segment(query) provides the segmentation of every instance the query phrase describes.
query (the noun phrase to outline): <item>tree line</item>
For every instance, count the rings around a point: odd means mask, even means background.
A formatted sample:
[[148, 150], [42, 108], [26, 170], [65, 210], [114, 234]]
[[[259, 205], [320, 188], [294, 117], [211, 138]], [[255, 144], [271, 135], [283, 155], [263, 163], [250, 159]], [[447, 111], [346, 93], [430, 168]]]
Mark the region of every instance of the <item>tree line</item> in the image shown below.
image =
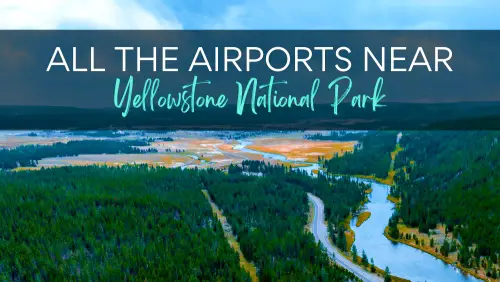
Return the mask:
[[[441, 131], [437, 132], [405, 132], [400, 142], [404, 149], [396, 158], [395, 165], [398, 172], [395, 177], [395, 184], [390, 193], [401, 198], [400, 207], [394, 216], [403, 220], [406, 225], [419, 228], [419, 232], [428, 232], [439, 223], [445, 224], [447, 229], [460, 244], [459, 253], [459, 262], [468, 267], [477, 267], [483, 264], [482, 260], [495, 264], [500, 251], [500, 200], [500, 144], [498, 143], [500, 132], [474, 131], [461, 132], [455, 131]], [[448, 253], [445, 246], [441, 253]]]
[[210, 182], [209, 189], [214, 199], [224, 211], [229, 221], [238, 237], [242, 250], [246, 257], [255, 262], [259, 270], [261, 281], [309, 281], [313, 280], [326, 281], [341, 281], [351, 276], [342, 269], [334, 268], [328, 268], [329, 260], [325, 252], [316, 245], [311, 233], [304, 233], [304, 228], [307, 223], [305, 215], [308, 211], [307, 191], [321, 198], [325, 204], [325, 217], [328, 221], [330, 235], [335, 243], [345, 250], [347, 246], [345, 238], [343, 221], [350, 213], [355, 211], [366, 196], [365, 192], [368, 187], [363, 184], [351, 181], [348, 177], [336, 178], [320, 175], [316, 178], [312, 178], [305, 172], [298, 170], [291, 170], [281, 165], [271, 165], [262, 161], [246, 161], [240, 166], [234, 166], [230, 175], [237, 175], [243, 171], [248, 172], [261, 172], [264, 176], [260, 178], [248, 177], [244, 182], [216, 183]]
[[355, 147], [353, 152], [347, 152], [340, 157], [337, 153], [333, 158], [324, 161], [324, 168], [330, 173], [338, 174], [361, 175], [374, 175], [380, 178], [386, 178], [388, 173], [391, 161], [391, 153], [394, 149], [396, 142], [396, 134], [391, 132], [370, 132], [359, 139], [358, 143]]
[[223, 210], [234, 230], [245, 256], [256, 264], [260, 281], [351, 281], [356, 279], [351, 273], [333, 264], [311, 235], [303, 231], [307, 221], [308, 204], [306, 190], [333, 202], [328, 209], [329, 219], [341, 218], [355, 207], [349, 193], [362, 194], [363, 188], [344, 179], [337, 182], [324, 178], [314, 179], [300, 172], [289, 172], [277, 169], [261, 177], [246, 176], [240, 173], [227, 174], [219, 170], [180, 169], [153, 167], [145, 165], [127, 165], [119, 167], [94, 166], [54, 168], [20, 172], [0, 171], [0, 207], [2, 214], [0, 221], [0, 280], [127, 280], [202, 281], [249, 281], [249, 276], [239, 265], [239, 257], [231, 248], [224, 237], [222, 228], [200, 190], [207, 189], [215, 201]]
[[367, 132], [362, 132], [356, 131], [352, 132], [346, 131], [330, 131], [326, 136], [321, 133], [308, 134], [304, 135], [304, 139], [310, 140], [331, 141], [357, 141], [361, 139], [365, 136]]
[[0, 172], [0, 208], [2, 212], [0, 219], [0, 280], [19, 281], [105, 280], [110, 281], [146, 280], [183, 281], [249, 281], [249, 276], [239, 267], [239, 257], [226, 242], [221, 226], [201, 192], [202, 185], [197, 171], [175, 169], [153, 168], [144, 165], [140, 166], [104, 167], [91, 166], [83, 167], [68, 167], [20, 172]]
[[60, 142], [49, 145], [24, 145], [9, 149], [8, 148], [0, 149], [0, 169], [13, 169], [19, 167], [32, 167], [37, 166], [39, 160], [46, 158], [53, 157], [76, 156], [82, 154], [132, 154], [158, 152], [155, 148], [141, 149], [136, 146], [146, 146], [150, 144], [142, 140], [79, 140], [77, 141]]

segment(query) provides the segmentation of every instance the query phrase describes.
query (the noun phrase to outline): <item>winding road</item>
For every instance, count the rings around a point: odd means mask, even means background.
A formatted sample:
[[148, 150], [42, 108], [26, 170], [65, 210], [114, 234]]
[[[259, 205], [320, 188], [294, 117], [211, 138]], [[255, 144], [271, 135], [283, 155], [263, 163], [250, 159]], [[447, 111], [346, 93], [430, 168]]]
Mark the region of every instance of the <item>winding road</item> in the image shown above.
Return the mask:
[[338, 264], [354, 274], [356, 276], [363, 281], [369, 282], [376, 281], [383, 281], [382, 278], [372, 273], [365, 270], [347, 259], [343, 257], [339, 250], [333, 246], [328, 239], [327, 227], [325, 224], [324, 209], [324, 205], [321, 199], [309, 193], [308, 194], [309, 200], [313, 203], [314, 207], [314, 217], [311, 223], [310, 229], [314, 236], [316, 242], [320, 241], [325, 248], [329, 256]]

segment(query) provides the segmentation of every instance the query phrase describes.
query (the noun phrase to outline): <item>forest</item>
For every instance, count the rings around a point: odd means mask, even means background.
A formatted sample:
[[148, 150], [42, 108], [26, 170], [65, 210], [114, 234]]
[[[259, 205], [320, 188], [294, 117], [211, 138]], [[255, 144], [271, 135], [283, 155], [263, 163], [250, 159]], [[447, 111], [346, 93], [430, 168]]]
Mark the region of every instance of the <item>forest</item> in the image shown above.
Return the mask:
[[396, 133], [390, 132], [370, 132], [363, 136], [359, 139], [358, 143], [355, 147], [353, 152], [348, 152], [341, 156], [336, 155], [331, 159], [324, 161], [324, 168], [330, 173], [337, 174], [360, 175], [373, 175], [379, 178], [385, 178], [387, 177], [391, 161], [391, 151], [393, 151], [396, 143]]
[[[343, 177], [338, 179], [321, 175], [314, 179], [300, 171], [292, 171], [281, 165], [270, 165], [260, 161], [244, 161], [241, 167], [235, 166], [229, 170], [236, 174], [242, 171], [263, 173], [266, 177], [256, 179], [243, 185], [222, 184], [212, 185], [210, 190], [214, 198], [229, 215], [230, 222], [237, 234], [244, 253], [250, 259], [258, 258], [255, 263], [263, 269], [261, 279], [268, 281], [277, 279], [287, 281], [307, 280], [307, 276], [314, 280], [339, 281], [338, 277], [327, 271], [325, 275], [320, 276], [316, 275], [318, 268], [323, 267], [328, 263], [328, 259], [320, 255], [314, 245], [311, 235], [302, 232], [306, 223], [306, 219], [303, 215], [308, 212], [307, 198], [306, 191], [321, 198], [325, 203], [325, 217], [328, 221], [329, 229], [333, 241], [343, 250], [347, 249], [343, 220], [352, 212], [356, 211], [366, 196], [365, 192], [369, 187], [361, 183], [352, 182], [349, 178]], [[272, 254], [273, 262], [270, 269], [264, 268], [270, 259], [259, 254], [264, 253]], [[296, 261], [290, 261], [290, 255], [299, 255]], [[314, 261], [308, 260], [312, 255], [317, 257]]]
[[100, 138], [118, 138], [131, 135], [130, 134], [129, 132], [114, 131], [108, 130], [84, 131], [77, 130], [75, 130], [77, 131], [68, 131], [67, 134], [71, 135], [82, 136]]
[[43, 169], [36, 171], [0, 171], [0, 207], [3, 215], [0, 219], [0, 280], [84, 280], [108, 280], [219, 281], [249, 281], [249, 275], [240, 268], [238, 255], [232, 250], [224, 237], [222, 228], [200, 190], [207, 189], [228, 219], [236, 234], [246, 258], [255, 263], [261, 281], [349, 281], [356, 280], [351, 273], [331, 263], [327, 255], [315, 242], [312, 235], [305, 232], [308, 208], [306, 190], [323, 197], [330, 197], [334, 201], [328, 212], [329, 218], [341, 218], [358, 204], [349, 198], [351, 193], [364, 198], [364, 188], [344, 179], [330, 186], [326, 178], [315, 179], [299, 173], [292, 173], [276, 169], [262, 177], [245, 176], [240, 173], [227, 174], [218, 170], [153, 168], [145, 165], [127, 165], [120, 167], [90, 166]]
[[395, 166], [398, 172], [395, 177], [395, 184], [391, 189], [391, 195], [401, 198], [400, 209], [394, 214], [406, 224], [413, 227], [418, 227], [421, 232], [429, 232], [429, 229], [434, 229], [438, 223], [445, 223], [447, 232], [451, 232], [461, 245], [459, 259], [462, 264], [469, 267], [479, 264], [480, 257], [496, 262], [500, 249], [500, 178], [499, 166], [500, 162], [500, 145], [498, 141], [500, 132], [476, 131], [440, 131], [436, 132], [404, 132], [399, 144], [405, 149], [399, 153], [395, 161]]
[[238, 256], [225, 241], [222, 228], [212, 212], [200, 190], [202, 186], [196, 171], [174, 169], [150, 168], [146, 166], [126, 166], [118, 168], [88, 166], [84, 167], [66, 167], [54, 169], [43, 169], [39, 171], [2, 172], [0, 179], [0, 207], [3, 215], [0, 219], [0, 280], [23, 281], [43, 280], [48, 281], [79, 280], [84, 281], [101, 280], [108, 281], [143, 280], [186, 281], [249, 281], [249, 276], [240, 269]]
[[141, 149], [135, 146], [148, 146], [149, 142], [138, 140], [79, 140], [77, 141], [69, 141], [66, 143], [60, 142], [49, 145], [24, 145], [9, 149], [8, 148], [0, 149], [0, 169], [13, 169], [19, 167], [32, 167], [37, 166], [38, 161], [44, 158], [54, 157], [73, 156], [84, 154], [131, 154], [157, 152], [155, 148]]
[[363, 138], [367, 133], [368, 132], [363, 131], [352, 131], [354, 132], [346, 131], [331, 131], [326, 135], [320, 134], [322, 133], [308, 134], [304, 135], [304, 138], [310, 140], [332, 141], [357, 141]]

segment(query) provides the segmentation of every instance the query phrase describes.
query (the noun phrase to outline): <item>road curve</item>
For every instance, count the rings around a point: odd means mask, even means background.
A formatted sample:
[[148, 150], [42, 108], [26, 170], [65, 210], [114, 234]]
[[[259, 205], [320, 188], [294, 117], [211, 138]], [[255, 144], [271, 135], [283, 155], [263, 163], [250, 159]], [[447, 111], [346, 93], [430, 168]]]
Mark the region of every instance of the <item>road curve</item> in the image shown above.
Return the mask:
[[376, 275], [365, 270], [359, 266], [353, 263], [344, 257], [342, 255], [338, 249], [333, 246], [328, 239], [327, 225], [325, 225], [324, 210], [324, 205], [321, 199], [307, 192], [309, 200], [313, 203], [314, 207], [314, 217], [311, 223], [310, 229], [314, 236], [316, 242], [320, 241], [325, 248], [330, 258], [331, 258], [338, 264], [354, 274], [356, 276], [363, 281], [369, 282], [376, 281], [383, 281], [383, 279]]

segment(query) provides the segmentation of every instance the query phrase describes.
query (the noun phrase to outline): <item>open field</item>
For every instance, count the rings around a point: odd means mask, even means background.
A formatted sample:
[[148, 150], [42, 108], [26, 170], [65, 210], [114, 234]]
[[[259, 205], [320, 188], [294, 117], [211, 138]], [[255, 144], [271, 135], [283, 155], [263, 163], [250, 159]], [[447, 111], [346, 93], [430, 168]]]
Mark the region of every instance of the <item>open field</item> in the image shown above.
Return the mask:
[[26, 136], [12, 135], [8, 134], [2, 135], [0, 133], [0, 148], [12, 148], [17, 147], [23, 145], [50, 145], [54, 143], [61, 142], [67, 142], [71, 140], [75, 140], [92, 139], [90, 138], [86, 138], [75, 136], [69, 136], [65, 137], [61, 136], [54, 136], [48, 137], [38, 136], [34, 137], [30, 136]]
[[[95, 164], [113, 166], [127, 164], [148, 164], [153, 166], [180, 167], [190, 168], [194, 167], [205, 168], [209, 167], [222, 169], [226, 168], [231, 164], [240, 163], [244, 160], [264, 160], [260, 153], [244, 152], [234, 147], [240, 145], [240, 141], [221, 138], [214, 133], [208, 132], [191, 132], [178, 131], [160, 135], [126, 135], [112, 140], [119, 140], [143, 138], [172, 137], [175, 141], [152, 141], [149, 146], [140, 149], [155, 148], [159, 153], [142, 154], [88, 155], [46, 158], [39, 161], [38, 167], [47, 167], [73, 165], [90, 165]], [[330, 157], [337, 153], [342, 154], [353, 149], [355, 142], [312, 141], [303, 139], [303, 133], [288, 133], [284, 134], [274, 133], [265, 137], [247, 138], [252, 144], [246, 147], [266, 153], [270, 152], [284, 155], [288, 160], [265, 159], [272, 164], [278, 164], [293, 168], [309, 166], [299, 161], [317, 162], [318, 157]], [[7, 132], [0, 136], [0, 147], [11, 148], [26, 144], [49, 145], [56, 142], [66, 142], [72, 140], [99, 139], [108, 139], [73, 135], [61, 133], [40, 133], [30, 136], [28, 132]], [[21, 170], [26, 168], [17, 168]]]
[[94, 164], [103, 165], [114, 166], [133, 163], [140, 164], [146, 164], [162, 166], [175, 167], [182, 166], [191, 162], [196, 164], [197, 160], [191, 158], [187, 155], [175, 154], [100, 154], [98, 155], [85, 155], [62, 157], [47, 158], [43, 159], [38, 162], [38, 167], [48, 167], [72, 165], [90, 165]]
[[290, 138], [258, 138], [253, 140], [253, 144], [249, 145], [248, 148], [254, 150], [269, 153], [280, 154], [286, 156], [289, 160], [313, 162], [317, 162], [319, 157], [330, 158], [337, 154], [342, 155], [346, 152], [352, 151], [356, 142], [342, 142], [322, 141], [318, 141]]

